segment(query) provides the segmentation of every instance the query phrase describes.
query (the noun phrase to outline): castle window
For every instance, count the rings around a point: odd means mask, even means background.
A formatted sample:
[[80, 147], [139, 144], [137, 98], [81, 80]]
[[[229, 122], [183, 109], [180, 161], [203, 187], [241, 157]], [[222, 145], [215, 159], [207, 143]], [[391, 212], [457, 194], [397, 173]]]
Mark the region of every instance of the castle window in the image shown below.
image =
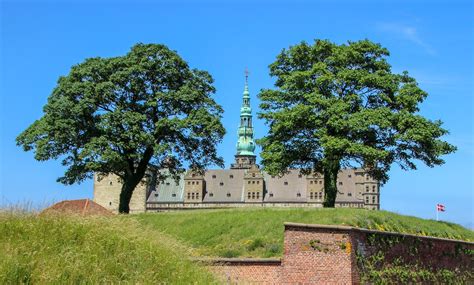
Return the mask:
[[258, 184], [259, 184], [259, 181], [255, 182]]
[[259, 199], [259, 192], [256, 193], [256, 198]]
[[369, 186], [366, 186], [366, 192], [369, 192]]
[[229, 178], [232, 179], [235, 177], [233, 175], [229, 175]]
[[191, 199], [191, 193], [187, 193], [187, 198], [188, 200]]
[[322, 192], [319, 192], [319, 199], [322, 199]]
[[192, 199], [194, 200], [195, 198], [195, 193], [190, 194], [192, 195]]
[[376, 186], [373, 186], [373, 192], [376, 192]]
[[284, 185], [288, 185], [288, 182], [286, 181], [285, 180]]
[[310, 192], [310, 199], [313, 199], [313, 192]]
[[376, 203], [376, 199], [374, 195], [372, 198], [372, 203], [375, 204]]
[[312, 181], [311, 179], [310, 184], [313, 184], [313, 180]]
[[339, 185], [343, 185], [343, 182], [339, 182]]
[[255, 177], [255, 173], [252, 173], [252, 177]]
[[174, 193], [173, 192], [172, 197], [176, 197], [176, 194]]
[[252, 192], [252, 199], [255, 199], [255, 192]]
[[366, 197], [366, 204], [370, 203], [369, 202], [369, 197]]
[[199, 185], [199, 181], [196, 181], [196, 185]]
[[227, 193], [227, 197], [231, 197], [231, 193]]
[[248, 184], [251, 184], [251, 181], [248, 181]]
[[193, 172], [192, 177], [195, 177], [195, 174]]
[[196, 193], [196, 199], [199, 199], [199, 193]]
[[112, 202], [109, 202], [109, 206], [113, 205], [112, 204]]
[[110, 186], [113, 184], [111, 180], [109, 183]]
[[320, 179], [319, 184], [322, 184], [322, 180], [321, 181]]
[[270, 193], [269, 196], [272, 197], [273, 197], [273, 193]]
[[220, 186], [223, 186], [225, 184], [222, 182], [220, 182]]
[[299, 193], [297, 193], [297, 197], [301, 197], [301, 194]]
[[369, 180], [369, 175], [366, 175], [366, 180]]
[[350, 173], [348, 176], [348, 178], [351, 178], [352, 177]]
[[352, 196], [352, 193], [349, 193], [346, 195], [351, 196]]
[[255, 184], [255, 181], [252, 181], [252, 184]]
[[192, 185], [195, 185], [195, 181], [192, 181]]
[[212, 178], [215, 179], [216, 177], [216, 175], [212, 175]]
[[210, 193], [209, 196], [212, 197], [213, 197], [213, 193]]
[[251, 197], [251, 192], [248, 192], [248, 199], [252, 198]]
[[302, 175], [300, 174], [297, 176], [300, 178], [302, 178]]

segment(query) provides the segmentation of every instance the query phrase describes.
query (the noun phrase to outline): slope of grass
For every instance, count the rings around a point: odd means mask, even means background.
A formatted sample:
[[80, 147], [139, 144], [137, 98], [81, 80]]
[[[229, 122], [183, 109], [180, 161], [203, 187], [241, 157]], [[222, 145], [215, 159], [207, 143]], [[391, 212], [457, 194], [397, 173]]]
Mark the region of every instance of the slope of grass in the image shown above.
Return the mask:
[[188, 260], [189, 252], [182, 246], [158, 232], [152, 231], [132, 220], [124, 217], [96, 218], [63, 217], [55, 216], [40, 217], [30, 214], [22, 214], [0, 213], [0, 284], [21, 284], [25, 283], [42, 284], [187, 284], [210, 284], [216, 282], [213, 276], [204, 268]]
[[283, 240], [283, 222], [289, 222], [338, 225], [347, 225], [379, 230], [400, 232], [474, 241], [474, 232], [452, 223], [439, 222], [401, 215], [384, 211], [371, 211], [356, 209], [268, 209], [197, 210], [189, 211], [158, 213], [148, 213], [130, 217], [176, 238], [185, 244], [194, 248], [197, 255], [231, 257], [268, 257], [281, 256]]

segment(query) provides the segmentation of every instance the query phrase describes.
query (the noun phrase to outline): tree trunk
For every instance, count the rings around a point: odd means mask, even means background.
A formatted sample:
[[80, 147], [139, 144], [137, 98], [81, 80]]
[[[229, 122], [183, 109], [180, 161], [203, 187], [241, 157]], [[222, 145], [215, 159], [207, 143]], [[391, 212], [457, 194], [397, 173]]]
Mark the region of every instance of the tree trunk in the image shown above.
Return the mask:
[[119, 213], [122, 214], [128, 214], [130, 210], [129, 204], [134, 190], [143, 177], [139, 178], [135, 175], [126, 178], [122, 186], [121, 192], [120, 194], [119, 209]]
[[147, 147], [143, 155], [143, 157], [134, 170], [134, 162], [129, 160], [130, 170], [124, 179], [120, 195], [119, 208], [119, 213], [123, 214], [127, 214], [131, 211], [129, 205], [133, 192], [138, 184], [140, 183], [145, 176], [146, 171], [150, 160], [153, 154], [153, 147]]
[[337, 194], [337, 176], [340, 169], [340, 164], [338, 160], [333, 161], [329, 161], [324, 164], [324, 184], [325, 196], [323, 206], [328, 207], [334, 208]]

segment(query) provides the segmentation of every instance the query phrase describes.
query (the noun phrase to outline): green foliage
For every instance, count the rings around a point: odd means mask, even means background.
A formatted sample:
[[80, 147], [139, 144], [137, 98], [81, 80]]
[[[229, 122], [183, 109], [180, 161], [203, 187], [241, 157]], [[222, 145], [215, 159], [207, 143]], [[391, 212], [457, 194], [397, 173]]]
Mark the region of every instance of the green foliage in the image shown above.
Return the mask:
[[453, 270], [443, 269], [435, 270], [431, 268], [421, 266], [417, 264], [403, 264], [400, 260], [390, 263], [386, 263], [385, 257], [381, 251], [377, 252], [377, 253], [367, 257], [363, 257], [357, 254], [357, 260], [360, 270], [362, 284], [440, 284], [469, 284], [473, 280], [474, 276], [470, 270]]
[[[398, 236], [367, 234], [367, 245], [377, 251], [373, 254], [367, 255], [360, 252], [356, 252], [357, 264], [360, 270], [361, 279], [363, 283], [372, 284], [416, 284], [421, 283], [432, 284], [470, 284], [474, 277], [470, 268], [457, 268], [452, 270], [444, 269], [433, 269], [430, 265], [419, 264], [412, 261], [406, 261], [404, 256], [402, 255], [392, 260], [386, 258], [384, 253], [387, 249], [392, 248], [400, 244], [407, 248], [410, 255], [416, 258], [420, 253], [421, 246], [425, 246], [428, 251], [432, 250], [433, 245], [430, 240], [425, 240], [423, 245], [420, 239], [415, 239]], [[467, 248], [458, 243], [455, 248], [455, 253], [443, 252], [451, 256], [453, 260], [458, 259], [461, 252], [467, 254]]]
[[230, 249], [239, 253], [240, 257], [273, 257], [282, 255], [284, 222], [295, 222], [313, 224], [344, 225], [386, 231], [396, 231], [427, 236], [433, 236], [474, 241], [474, 232], [452, 223], [439, 222], [401, 215], [384, 211], [370, 211], [359, 209], [297, 209], [243, 209], [221, 210], [204, 210], [158, 213], [150, 213], [130, 216], [138, 221], [177, 239], [187, 245], [195, 249], [194, 253], [203, 256], [229, 256], [225, 251]]
[[227, 249], [223, 251], [220, 255], [221, 256], [227, 258], [233, 258], [238, 257], [241, 253], [237, 250], [231, 249]]
[[279, 255], [282, 251], [282, 246], [278, 244], [271, 244], [267, 245], [263, 258], [264, 257], [268, 257], [275, 256]]
[[215, 90], [212, 77], [205, 71], [190, 69], [187, 63], [175, 52], [163, 45], [151, 44], [137, 44], [124, 56], [109, 58], [90, 58], [79, 64], [72, 67], [68, 75], [60, 77], [56, 86], [43, 109], [45, 115], [36, 121], [17, 137], [17, 142], [25, 151], [34, 150], [36, 160], [62, 159], [62, 164], [68, 167], [63, 177], [57, 180], [63, 183], [72, 184], [90, 178], [96, 173], [101, 177], [108, 174], [115, 174], [124, 181], [120, 202], [120, 212], [128, 212], [128, 203], [135, 187], [141, 181], [150, 165], [160, 168], [168, 167], [173, 176], [184, 170], [184, 163], [188, 163], [192, 168], [201, 169], [212, 164], [223, 165], [223, 159], [217, 155], [216, 144], [222, 140], [225, 131], [221, 123], [222, 109], [211, 97]]
[[389, 54], [388, 50], [378, 44], [365, 40], [339, 45], [326, 40], [316, 40], [313, 46], [303, 42], [282, 51], [270, 66], [270, 75], [276, 77], [275, 90], [268, 89], [262, 90], [259, 96], [261, 100], [259, 117], [264, 119], [269, 126], [269, 135], [257, 141], [262, 147], [262, 163], [265, 170], [274, 175], [284, 172], [289, 168], [302, 168], [305, 173], [313, 171], [323, 173], [325, 177], [325, 206], [334, 207], [337, 174], [341, 167], [363, 167], [369, 171], [370, 175], [383, 183], [388, 180], [388, 172], [393, 163], [397, 163], [403, 170], [416, 169], [415, 159], [431, 167], [445, 163], [441, 156], [456, 151], [455, 147], [440, 139], [447, 131], [441, 127], [441, 121], [432, 121], [423, 117], [418, 113], [420, 105], [428, 94], [419, 88], [417, 82], [405, 72], [398, 74], [393, 73], [386, 59]]
[[256, 238], [255, 240], [251, 241], [251, 243], [247, 246], [247, 250], [250, 251], [254, 251], [259, 248], [264, 248], [265, 246], [265, 245], [264, 241], [260, 238]]
[[0, 284], [170, 284], [204, 284], [217, 283], [213, 276], [204, 268], [188, 260], [189, 253], [187, 249], [158, 232], [149, 230], [133, 221], [118, 216], [105, 219], [93, 218], [84, 219], [69, 217], [42, 217], [26, 214], [0, 214]]

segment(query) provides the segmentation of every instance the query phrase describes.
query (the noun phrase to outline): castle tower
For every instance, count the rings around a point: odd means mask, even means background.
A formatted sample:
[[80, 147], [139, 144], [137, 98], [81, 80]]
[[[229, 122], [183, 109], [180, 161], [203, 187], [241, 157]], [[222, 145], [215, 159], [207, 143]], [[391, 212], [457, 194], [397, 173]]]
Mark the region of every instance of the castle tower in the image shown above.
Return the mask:
[[246, 69], [245, 74], [245, 86], [244, 88], [242, 105], [240, 111], [240, 123], [238, 131], [237, 152], [235, 156], [235, 163], [230, 165], [232, 169], [248, 169], [256, 163], [256, 156], [254, 152], [255, 148], [255, 143], [253, 138], [253, 134], [252, 115], [250, 104], [250, 98], [248, 88], [248, 72]]

